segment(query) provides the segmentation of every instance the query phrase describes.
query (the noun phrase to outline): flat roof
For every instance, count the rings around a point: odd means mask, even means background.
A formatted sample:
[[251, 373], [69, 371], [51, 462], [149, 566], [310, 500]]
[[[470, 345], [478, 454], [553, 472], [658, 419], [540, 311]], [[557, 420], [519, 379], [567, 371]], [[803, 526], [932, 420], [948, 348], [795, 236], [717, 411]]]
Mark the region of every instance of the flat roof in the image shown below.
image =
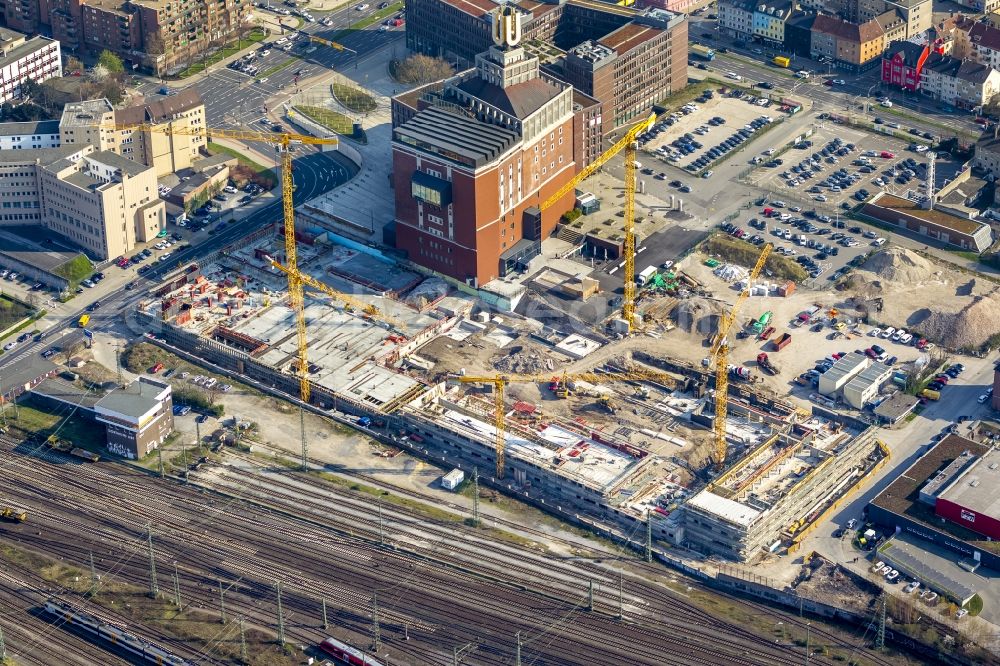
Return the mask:
[[[450, 154], [469, 160], [474, 168], [493, 161], [511, 149], [520, 139], [518, 134], [508, 129], [436, 107], [431, 107], [418, 113], [410, 120], [394, 130], [394, 141], [420, 149], [437, 148], [439, 155], [446, 157]], [[462, 164], [462, 159], [452, 159]]]
[[917, 202], [890, 194], [883, 193], [880, 197], [865, 205], [901, 212], [937, 225], [948, 228], [967, 235], [971, 235], [984, 226], [988, 226], [981, 222], [965, 219], [934, 209], [927, 210], [920, 207]]
[[169, 390], [169, 385], [140, 377], [139, 379], [122, 388], [113, 391], [96, 402], [96, 407], [138, 418], [144, 415], [157, 406], [159, 402], [158, 398], [165, 390]]
[[32, 354], [5, 366], [0, 374], [0, 395], [4, 395], [11, 390], [22, 387], [56, 369], [56, 365], [36, 354]]
[[89, 160], [120, 170], [123, 174], [135, 176], [153, 168], [141, 163], [121, 156], [116, 153], [109, 151], [97, 151], [84, 157], [84, 159]]
[[613, 49], [620, 55], [629, 51], [646, 42], [661, 36], [665, 31], [659, 28], [633, 23], [628, 23], [596, 41], [601, 44]]
[[687, 500], [686, 506], [699, 509], [705, 512], [719, 517], [729, 522], [747, 527], [753, 524], [763, 512], [730, 499], [718, 495], [706, 489]]
[[45, 166], [51, 165], [72, 155], [90, 150], [90, 145], [65, 145], [58, 147], [30, 149], [31, 150], [13, 149], [0, 150], [0, 164], [35, 164]]
[[912, 411], [919, 402], [919, 399], [915, 396], [899, 391], [883, 402], [875, 408], [874, 413], [878, 416], [893, 422]]
[[944, 499], [981, 514], [1000, 519], [1000, 496], [997, 492], [1000, 487], [1000, 453], [992, 449], [980, 458], [938, 495], [938, 499]]
[[36, 52], [53, 44], [59, 45], [57, 41], [45, 37], [37, 36], [27, 40], [22, 44], [8, 51], [4, 57], [0, 57], [0, 69], [9, 66], [26, 57]]
[[92, 411], [97, 403], [106, 395], [102, 392], [89, 391], [68, 381], [58, 377], [51, 377], [39, 383], [32, 391], [33, 393]]
[[919, 499], [920, 490], [934, 475], [967, 451], [977, 456], [983, 456], [989, 451], [989, 447], [962, 436], [951, 434], [942, 439], [901, 474], [869, 503], [885, 510], [911, 519], [952, 535], [958, 539], [977, 544], [977, 546], [996, 552], [997, 542], [990, 543], [981, 535], [951, 521], [942, 521], [935, 513], [934, 507], [922, 503]]
[[[22, 262], [30, 264], [50, 273], [66, 263], [81, 255], [79, 251], [54, 249], [56, 245], [43, 245], [43, 241], [47, 238], [51, 240], [51, 231], [40, 227], [26, 226], [5, 226], [0, 228], [0, 255], [8, 256]], [[35, 152], [33, 151], [16, 151], [20, 152]]]

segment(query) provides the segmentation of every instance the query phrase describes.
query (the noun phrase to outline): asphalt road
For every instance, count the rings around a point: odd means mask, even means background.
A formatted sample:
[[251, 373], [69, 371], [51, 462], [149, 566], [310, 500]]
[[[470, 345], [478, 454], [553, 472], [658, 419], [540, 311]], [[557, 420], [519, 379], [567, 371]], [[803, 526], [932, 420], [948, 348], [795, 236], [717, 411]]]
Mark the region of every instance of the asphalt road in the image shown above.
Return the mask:
[[[716, 32], [716, 20], [693, 15], [689, 28], [690, 40], [716, 49], [716, 59], [708, 65], [710, 70], [719, 73], [734, 72], [744, 77], [744, 83], [755, 83], [765, 81], [788, 92], [788, 97], [802, 97], [812, 99], [821, 110], [834, 113], [849, 111], [863, 112], [866, 101], [870, 102], [869, 113], [897, 121], [904, 127], [916, 126], [936, 134], [941, 134], [941, 123], [978, 133], [981, 129], [969, 113], [947, 113], [939, 103], [919, 95], [910, 94], [881, 84], [879, 67], [857, 75], [850, 75], [814, 60], [795, 55], [788, 71], [767, 65], [771, 57], [780, 53], [773, 49], [763, 49], [763, 53], [753, 53], [752, 48], [761, 49], [759, 44], [737, 49], [733, 40]], [[934, 124], [914, 118], [894, 118], [890, 112], [879, 107], [875, 98], [888, 97], [901, 109], [928, 117]], [[789, 71], [807, 70], [814, 74], [808, 81], [788, 77]], [[828, 78], [845, 80], [845, 85], [827, 86], [822, 83]], [[717, 51], [721, 47], [727, 47], [731, 53], [723, 55]], [[755, 60], [756, 64], [749, 63], [734, 54]], [[705, 34], [712, 34], [712, 39], [705, 38]]]
[[[379, 31], [380, 23], [343, 38], [342, 44], [355, 52], [341, 51], [319, 44], [313, 44], [316, 50], [308, 54], [304, 53], [305, 42], [298, 39], [291, 55], [278, 48], [272, 48], [270, 54], [255, 61], [261, 74], [290, 60], [297, 61], [266, 77], [266, 82], [257, 84], [256, 79], [243, 73], [216, 65], [206, 74], [198, 74], [191, 78], [189, 85], [173, 88], [179, 90], [193, 87], [201, 94], [206, 106], [206, 119], [209, 127], [246, 126], [264, 117], [267, 101], [276, 95], [295, 92], [295, 72], [301, 72], [300, 83], [307, 83], [308, 79], [329, 70], [350, 71], [368, 54], [404, 36], [404, 27]], [[298, 29], [285, 31], [284, 35], [273, 34], [265, 41], [270, 44], [283, 37], [303, 32], [329, 39], [341, 29], [378, 11], [376, 2], [368, 10], [360, 12], [348, 7], [329, 13], [334, 25], [327, 27], [319, 23], [305, 23]], [[158, 80], [150, 79], [138, 87], [143, 94], [156, 98], [162, 84]]]

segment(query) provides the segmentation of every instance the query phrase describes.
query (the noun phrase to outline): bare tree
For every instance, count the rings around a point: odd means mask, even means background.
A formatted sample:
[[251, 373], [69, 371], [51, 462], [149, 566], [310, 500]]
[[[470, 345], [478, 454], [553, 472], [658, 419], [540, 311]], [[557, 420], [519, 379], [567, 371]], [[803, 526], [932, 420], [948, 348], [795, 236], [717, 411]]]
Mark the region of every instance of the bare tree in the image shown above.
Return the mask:
[[446, 78], [452, 75], [454, 71], [451, 65], [443, 59], [420, 54], [416, 54], [395, 63], [395, 78], [404, 83], [425, 83]]

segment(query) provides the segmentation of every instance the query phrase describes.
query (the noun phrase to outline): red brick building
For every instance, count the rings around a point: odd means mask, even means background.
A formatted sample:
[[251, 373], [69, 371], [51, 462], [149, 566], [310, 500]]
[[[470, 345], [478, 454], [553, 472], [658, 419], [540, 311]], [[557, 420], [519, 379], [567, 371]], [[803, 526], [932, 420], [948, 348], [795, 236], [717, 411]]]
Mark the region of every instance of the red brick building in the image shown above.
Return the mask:
[[881, 79], [883, 83], [889, 84], [911, 92], [916, 91], [919, 85], [922, 70], [931, 52], [930, 46], [906, 41], [899, 41], [891, 44], [883, 54]]
[[495, 45], [476, 58], [476, 69], [448, 80], [434, 95], [422, 94], [418, 112], [394, 109], [394, 118], [398, 123], [393, 132], [393, 177], [395, 196], [395, 244], [416, 263], [475, 286], [500, 278], [539, 254], [541, 241], [552, 233], [561, 214], [573, 206], [574, 192], [539, 216], [528, 213], [575, 176], [582, 160], [576, 153], [576, 122], [587, 124], [586, 118], [577, 118], [573, 87], [540, 74], [538, 61], [517, 45], [520, 35], [519, 15], [507, 8], [497, 14]]

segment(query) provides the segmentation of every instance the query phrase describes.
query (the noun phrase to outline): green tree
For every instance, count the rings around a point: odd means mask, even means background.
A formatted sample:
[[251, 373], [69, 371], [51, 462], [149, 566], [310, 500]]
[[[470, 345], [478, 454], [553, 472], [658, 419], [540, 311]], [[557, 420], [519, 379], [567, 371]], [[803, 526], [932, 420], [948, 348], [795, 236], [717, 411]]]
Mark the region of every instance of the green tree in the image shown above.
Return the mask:
[[121, 58], [114, 53], [106, 49], [100, 53], [98, 60], [98, 64], [103, 66], [111, 75], [116, 75], [124, 72], [124, 66]]

